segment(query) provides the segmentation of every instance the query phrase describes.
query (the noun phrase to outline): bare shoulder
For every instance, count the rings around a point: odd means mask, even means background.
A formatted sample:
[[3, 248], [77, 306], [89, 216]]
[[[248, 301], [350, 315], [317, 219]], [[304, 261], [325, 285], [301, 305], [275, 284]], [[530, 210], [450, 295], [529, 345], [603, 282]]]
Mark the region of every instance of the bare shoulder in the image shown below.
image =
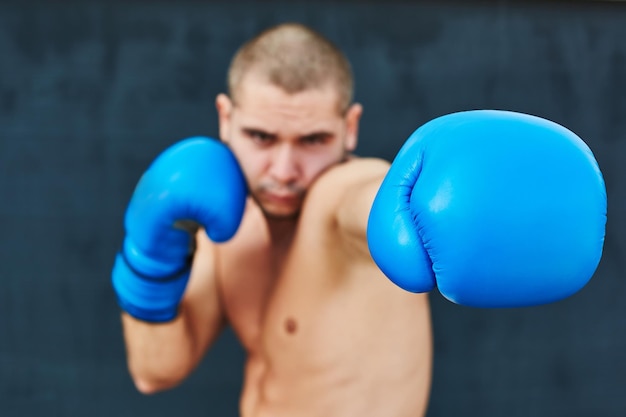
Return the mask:
[[303, 210], [303, 216], [309, 221], [318, 220], [329, 226], [331, 230], [346, 238], [342, 242], [351, 241], [351, 247], [358, 247], [360, 253], [369, 256], [366, 241], [366, 230], [370, 209], [379, 188], [389, 168], [390, 163], [382, 159], [372, 158], [355, 158], [332, 168], [321, 175], [309, 191]]
[[369, 180], [374, 177], [385, 175], [390, 165], [388, 161], [378, 158], [353, 158], [344, 163], [339, 164], [328, 170], [317, 180], [316, 185], [325, 186], [331, 186], [335, 188], [347, 187]]
[[330, 209], [340, 203], [341, 200], [367, 183], [383, 178], [389, 168], [389, 162], [385, 160], [377, 158], [353, 158], [346, 162], [335, 166], [327, 170], [319, 177], [309, 191], [310, 202], [316, 206], [326, 206]]

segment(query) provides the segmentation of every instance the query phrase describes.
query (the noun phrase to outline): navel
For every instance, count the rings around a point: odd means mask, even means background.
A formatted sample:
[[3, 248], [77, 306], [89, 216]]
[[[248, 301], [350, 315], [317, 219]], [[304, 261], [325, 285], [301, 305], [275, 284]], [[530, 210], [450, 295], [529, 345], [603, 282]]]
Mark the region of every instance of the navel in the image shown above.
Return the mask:
[[296, 320], [291, 317], [288, 317], [285, 321], [285, 329], [288, 334], [294, 334], [297, 330], [297, 324]]

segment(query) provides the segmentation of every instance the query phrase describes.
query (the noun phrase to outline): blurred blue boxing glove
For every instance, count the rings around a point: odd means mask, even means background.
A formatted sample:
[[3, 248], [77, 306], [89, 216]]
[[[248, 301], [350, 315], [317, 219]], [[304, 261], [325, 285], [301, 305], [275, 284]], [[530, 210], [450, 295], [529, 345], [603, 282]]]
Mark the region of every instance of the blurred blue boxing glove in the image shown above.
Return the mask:
[[590, 280], [601, 258], [606, 222], [606, 193], [601, 172], [589, 148], [578, 136], [560, 125], [534, 116], [504, 111], [479, 110], [451, 114], [435, 119], [415, 131], [400, 150], [380, 188], [371, 209], [367, 234], [371, 255], [382, 271], [398, 286], [411, 292], [428, 292], [436, 286], [447, 299], [459, 304], [478, 307], [512, 307], [538, 305], [560, 300], [577, 292]]
[[189, 277], [194, 241], [189, 225], [199, 225], [205, 228], [207, 234], [213, 241], [220, 242], [230, 239], [237, 230], [243, 214], [247, 192], [244, 177], [235, 158], [229, 149], [219, 141], [202, 137], [194, 137], [179, 142], [168, 148], [155, 159], [138, 183], [125, 214], [125, 226], [126, 234], [121, 251], [116, 257], [112, 273], [112, 282], [121, 308], [134, 317], [148, 322], [166, 322], [176, 317], [178, 307]]

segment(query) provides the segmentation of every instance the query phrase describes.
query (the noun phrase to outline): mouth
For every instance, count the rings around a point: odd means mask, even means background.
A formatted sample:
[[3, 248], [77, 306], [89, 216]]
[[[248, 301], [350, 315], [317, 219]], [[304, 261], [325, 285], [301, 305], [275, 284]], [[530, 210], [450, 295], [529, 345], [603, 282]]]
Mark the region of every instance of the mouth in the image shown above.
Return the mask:
[[273, 203], [284, 204], [292, 204], [298, 202], [300, 198], [299, 194], [289, 193], [269, 192], [264, 193], [264, 198], [268, 201]]

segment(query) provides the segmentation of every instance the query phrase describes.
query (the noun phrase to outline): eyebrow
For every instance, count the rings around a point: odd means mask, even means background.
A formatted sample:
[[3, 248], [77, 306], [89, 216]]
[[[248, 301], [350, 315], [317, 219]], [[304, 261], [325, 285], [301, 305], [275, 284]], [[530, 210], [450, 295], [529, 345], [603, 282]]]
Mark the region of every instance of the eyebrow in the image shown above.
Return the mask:
[[242, 127], [241, 130], [245, 135], [251, 136], [255, 134], [261, 134], [271, 139], [275, 139], [279, 136], [275, 133], [269, 132], [259, 128], [249, 127]]
[[[315, 131], [298, 136], [298, 140], [323, 140], [334, 137], [334, 133], [329, 131], [321, 130], [319, 131]], [[261, 128], [251, 127], [242, 127], [241, 130], [243, 133], [250, 136], [256, 134], [261, 134], [265, 136], [269, 139], [277, 139], [279, 135], [273, 132], [267, 131]]]
[[315, 132], [314, 132], [299, 136], [299, 140], [323, 140], [328, 139], [334, 137], [334, 133], [327, 131], [317, 131]]

